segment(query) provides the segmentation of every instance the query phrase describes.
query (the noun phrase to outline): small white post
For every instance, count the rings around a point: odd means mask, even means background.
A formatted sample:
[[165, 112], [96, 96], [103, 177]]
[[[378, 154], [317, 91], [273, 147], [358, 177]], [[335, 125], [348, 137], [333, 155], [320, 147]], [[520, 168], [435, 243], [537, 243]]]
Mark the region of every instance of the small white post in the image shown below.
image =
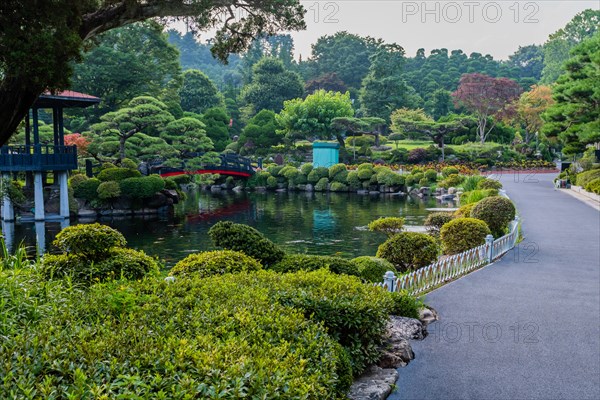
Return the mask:
[[69, 209], [68, 183], [68, 174], [66, 171], [58, 173], [59, 182], [60, 210], [60, 216], [64, 218], [69, 218], [70, 214]]
[[488, 246], [488, 251], [487, 255], [488, 259], [488, 262], [491, 263], [493, 259], [493, 247], [494, 239], [493, 235], [489, 234], [488, 234], [485, 239], [486, 243]]
[[44, 202], [42, 172], [34, 172], [34, 197], [35, 217], [34, 215], [36, 221], [41, 221], [45, 220]]
[[394, 292], [395, 290], [396, 277], [393, 271], [387, 271], [383, 277], [384, 279], [384, 284], [389, 292]]
[[[9, 222], [14, 221], [14, 209], [13, 204], [8, 195], [8, 188], [3, 188], [7, 190], [5, 190], [5, 195], [2, 199], [2, 220]], [[2, 185], [10, 185], [10, 175], [6, 174], [2, 174]]]

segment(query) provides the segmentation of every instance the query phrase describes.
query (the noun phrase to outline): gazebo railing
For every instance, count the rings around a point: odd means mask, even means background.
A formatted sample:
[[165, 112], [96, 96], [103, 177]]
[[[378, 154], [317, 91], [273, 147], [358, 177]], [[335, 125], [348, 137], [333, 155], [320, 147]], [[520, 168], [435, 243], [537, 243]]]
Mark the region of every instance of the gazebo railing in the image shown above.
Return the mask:
[[0, 147], [0, 172], [33, 171], [60, 171], [77, 169], [77, 146], [51, 145], [39, 145], [8, 145]]

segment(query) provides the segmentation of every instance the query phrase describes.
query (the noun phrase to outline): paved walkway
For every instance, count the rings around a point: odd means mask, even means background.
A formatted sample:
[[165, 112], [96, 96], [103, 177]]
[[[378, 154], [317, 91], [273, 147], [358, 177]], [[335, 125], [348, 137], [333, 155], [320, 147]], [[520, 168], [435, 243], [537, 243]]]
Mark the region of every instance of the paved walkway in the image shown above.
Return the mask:
[[430, 336], [421, 342], [412, 342], [416, 357], [407, 367], [401, 369], [396, 392], [388, 399], [600, 399], [600, 212], [566, 194], [553, 188], [553, 174], [539, 174], [532, 176], [503, 176], [500, 180], [518, 208], [523, 224], [524, 242], [496, 263], [436, 290], [427, 296], [426, 301], [439, 312], [442, 320], [430, 325]]

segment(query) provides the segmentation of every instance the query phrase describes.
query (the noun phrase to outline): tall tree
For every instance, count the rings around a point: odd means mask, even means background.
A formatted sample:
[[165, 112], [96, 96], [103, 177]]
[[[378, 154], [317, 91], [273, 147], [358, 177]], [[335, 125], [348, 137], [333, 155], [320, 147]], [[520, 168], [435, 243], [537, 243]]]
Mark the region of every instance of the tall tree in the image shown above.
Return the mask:
[[563, 153], [568, 154], [574, 154], [582, 152], [587, 144], [600, 142], [600, 31], [591, 38], [584, 41], [573, 49], [572, 57], [565, 65], [566, 72], [558, 79], [557, 83], [553, 88], [553, 97], [555, 102], [544, 115], [545, 124], [542, 131], [549, 137], [559, 137], [564, 144]]
[[217, 89], [214, 84], [207, 75], [200, 71], [196, 70], [186, 70], [183, 75], [183, 83], [179, 95], [181, 99], [181, 108], [185, 111], [201, 114], [207, 109], [220, 106], [224, 106], [224, 100], [223, 96]]
[[117, 111], [108, 113], [102, 116], [100, 123], [92, 125], [91, 129], [95, 133], [101, 136], [114, 136], [118, 137], [119, 146], [118, 157], [119, 160], [126, 158], [126, 142], [138, 133], [146, 133], [152, 130], [159, 130], [174, 120], [173, 116], [168, 112], [165, 104], [151, 97], [143, 96], [135, 98], [129, 102], [128, 106]]
[[489, 125], [489, 117], [494, 117], [506, 112], [510, 111], [506, 106], [517, 98], [522, 91], [520, 86], [513, 80], [506, 78], [494, 78], [486, 75], [475, 73], [462, 75], [458, 88], [452, 95], [456, 107], [463, 107], [470, 112], [474, 114], [478, 121], [478, 136], [481, 144], [485, 143], [487, 137], [494, 127], [496, 123], [496, 119]]
[[264, 58], [254, 66], [253, 73], [252, 82], [244, 88], [240, 96], [243, 103], [250, 107], [249, 113], [252, 115], [263, 109], [267, 109], [278, 113], [282, 108], [285, 100], [301, 97], [303, 94], [304, 83], [298, 74], [285, 69], [282, 61], [274, 58]]
[[102, 101], [96, 111], [101, 114], [114, 110], [133, 98], [142, 95], [157, 97], [165, 86], [173, 79], [178, 79], [180, 75], [180, 67], [177, 61], [178, 53], [176, 49], [169, 44], [162, 30], [162, 26], [155, 22], [145, 22], [133, 24], [106, 32], [98, 36], [96, 45], [84, 55], [83, 61], [79, 64], [75, 64], [72, 85], [73, 89], [100, 97]]
[[542, 73], [542, 82], [546, 84], [550, 84], [556, 81], [559, 76], [565, 71], [562, 68], [564, 63], [569, 59], [571, 49], [584, 40], [594, 35], [600, 25], [600, 10], [587, 9], [578, 14], [563, 28], [550, 35], [549, 40], [543, 45], [544, 59], [544, 67]]
[[274, 146], [282, 142], [282, 136], [276, 132], [280, 129], [280, 127], [277, 121], [276, 115], [273, 111], [267, 110], [262, 110], [247, 122], [249, 123], [244, 128], [239, 140], [242, 148], [253, 149], [258, 154], [266, 154], [269, 150], [271, 146]]
[[[297, 0], [70, 0], [41, 1], [35, 0], [3, 0], [0, 5], [0, 145], [6, 143], [39, 95], [45, 90], [57, 90], [67, 88], [72, 71], [72, 63], [81, 60], [81, 54], [85, 47], [84, 42], [106, 31], [132, 23], [154, 18], [177, 18], [187, 17], [188, 24], [198, 31], [217, 28], [211, 52], [224, 61], [229, 53], [243, 51], [257, 33], [273, 34], [278, 31], [303, 29], [305, 25], [303, 19], [304, 9]], [[235, 16], [236, 8], [245, 10], [248, 14], [240, 19]]]
[[215, 151], [223, 151], [230, 142], [229, 127], [230, 118], [226, 111], [226, 109], [222, 107], [214, 107], [205, 111], [202, 115], [201, 120], [206, 127], [207, 136], [213, 141]]
[[284, 107], [277, 119], [282, 128], [281, 132], [291, 136], [307, 138], [330, 139], [335, 136], [343, 148], [344, 142], [342, 135], [336, 135], [337, 132], [331, 128], [331, 123], [334, 118], [339, 117], [350, 117], [354, 115], [349, 92], [344, 94], [337, 92], [327, 92], [323, 90], [319, 90], [303, 99], [295, 99], [284, 102]]
[[518, 68], [519, 77], [529, 77], [534, 78], [537, 82], [541, 78], [542, 70], [544, 66], [544, 54], [542, 46], [536, 45], [530, 45], [526, 46], [520, 46], [516, 52], [509, 56], [509, 64]]
[[523, 139], [527, 145], [531, 140], [541, 129], [544, 122], [541, 115], [555, 102], [552, 98], [552, 89], [548, 86], [541, 86], [533, 85], [531, 90], [522, 94], [511, 106], [515, 108], [515, 112], [506, 120], [509, 124], [520, 130], [524, 133]]

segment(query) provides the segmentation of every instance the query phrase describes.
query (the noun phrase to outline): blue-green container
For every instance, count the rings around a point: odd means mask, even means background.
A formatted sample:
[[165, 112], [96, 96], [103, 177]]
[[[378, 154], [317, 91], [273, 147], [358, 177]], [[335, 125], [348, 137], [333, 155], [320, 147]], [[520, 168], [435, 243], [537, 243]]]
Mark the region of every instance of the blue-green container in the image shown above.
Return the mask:
[[326, 142], [313, 142], [313, 167], [326, 167], [328, 168], [335, 164], [339, 163], [339, 149], [340, 145], [338, 143]]

